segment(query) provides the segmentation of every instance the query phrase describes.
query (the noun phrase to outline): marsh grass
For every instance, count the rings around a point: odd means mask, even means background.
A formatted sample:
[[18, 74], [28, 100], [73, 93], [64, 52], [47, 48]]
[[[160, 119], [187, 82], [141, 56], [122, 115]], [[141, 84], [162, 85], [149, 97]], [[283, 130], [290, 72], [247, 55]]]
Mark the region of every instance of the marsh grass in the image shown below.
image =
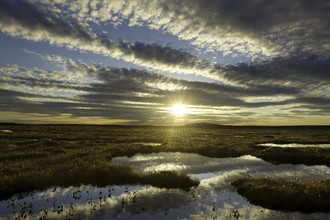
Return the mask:
[[191, 179], [188, 175], [172, 171], [164, 171], [142, 174], [128, 166], [108, 163], [96, 163], [89, 167], [79, 165], [73, 166], [62, 166], [61, 169], [54, 168], [53, 170], [39, 171], [35, 170], [31, 170], [23, 174], [13, 175], [8, 175], [1, 181], [0, 196], [1, 199], [6, 199], [15, 194], [25, 194], [32, 191], [46, 190], [47, 188], [54, 187], [68, 187], [74, 185], [91, 185], [100, 187], [104, 187], [108, 185], [143, 184], [148, 184], [162, 188], [178, 188], [186, 190], [199, 185], [199, 180]]
[[[307, 147], [293, 148], [268, 147], [255, 146], [250, 147], [258, 150], [254, 152], [254, 155], [264, 160], [274, 164], [295, 164], [316, 165], [325, 165], [330, 167], [330, 148]], [[317, 144], [321, 144], [319, 141]], [[307, 144], [306, 142], [301, 144]]]
[[261, 177], [255, 178], [251, 177], [249, 178], [239, 178], [230, 183], [237, 188], [239, 194], [245, 197], [253, 204], [279, 211], [300, 211], [304, 213], [321, 212], [330, 212], [330, 178], [310, 181], [296, 181], [281, 179], [259, 178]]
[[[122, 126], [91, 126], [69, 125], [12, 125], [0, 124], [0, 129], [14, 131], [10, 133], [0, 132], [0, 199], [10, 198], [13, 194], [36, 190], [41, 190], [55, 186], [64, 186], [84, 184], [101, 185], [138, 183], [149, 184], [161, 187], [189, 188], [189, 186], [195, 186], [199, 183], [185, 175], [174, 172], [162, 172], [145, 175], [139, 173], [130, 167], [110, 163], [113, 157], [120, 156], [132, 156], [138, 153], [146, 154], [155, 152], [174, 152], [197, 153], [204, 156], [223, 158], [228, 157], [236, 157], [249, 154], [274, 163], [301, 163], [311, 165], [317, 164], [330, 166], [330, 149], [299, 149], [300, 153], [295, 152], [286, 157], [269, 151], [265, 148], [255, 148], [258, 143], [274, 142], [286, 140], [291, 143], [329, 143], [330, 137], [329, 127], [311, 128], [294, 128], [222, 127], [218, 129], [212, 129], [193, 127], [158, 127], [134, 126], [130, 127]], [[140, 143], [163, 143], [159, 146], [145, 145]], [[51, 141], [45, 142], [39, 141], [48, 137]]]
[[162, 188], [179, 188], [184, 190], [188, 190], [192, 187], [197, 186], [199, 185], [199, 181], [195, 179], [191, 179], [188, 175], [174, 171], [157, 171], [159, 172], [154, 172], [147, 174], [144, 175], [145, 183], [153, 185]]

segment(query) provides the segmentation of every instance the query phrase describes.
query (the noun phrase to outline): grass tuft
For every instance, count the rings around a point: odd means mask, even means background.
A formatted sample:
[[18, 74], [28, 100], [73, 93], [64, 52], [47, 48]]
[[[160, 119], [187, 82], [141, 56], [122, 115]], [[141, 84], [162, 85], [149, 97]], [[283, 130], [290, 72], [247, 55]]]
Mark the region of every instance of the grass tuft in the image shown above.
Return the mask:
[[199, 180], [193, 179], [192, 179], [186, 174], [180, 173], [176, 171], [160, 171], [156, 172], [153, 172], [145, 175], [144, 177], [145, 183], [146, 183], [162, 188], [178, 188], [186, 190], [189, 190], [191, 187], [200, 185], [199, 184]]
[[246, 178], [240, 178], [235, 180], [230, 184], [236, 187], [239, 194], [247, 198], [252, 204], [261, 206], [270, 209], [280, 211], [300, 211], [304, 213], [321, 212], [329, 212], [330, 208], [330, 179], [324, 179], [309, 181], [296, 181], [281, 179], [275, 179], [256, 177], [248, 177]]

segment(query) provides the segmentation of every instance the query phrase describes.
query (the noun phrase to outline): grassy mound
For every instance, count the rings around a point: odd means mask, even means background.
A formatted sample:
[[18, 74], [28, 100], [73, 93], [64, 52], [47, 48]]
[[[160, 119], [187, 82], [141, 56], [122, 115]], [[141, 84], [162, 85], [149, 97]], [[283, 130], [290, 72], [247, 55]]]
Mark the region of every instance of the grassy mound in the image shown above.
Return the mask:
[[237, 188], [239, 194], [245, 197], [253, 204], [265, 207], [269, 209], [281, 211], [299, 211], [304, 213], [321, 212], [330, 212], [330, 179], [325, 179], [309, 181], [293, 181], [281, 179], [258, 178], [248, 177], [237, 179], [230, 183]]
[[192, 187], [198, 186], [199, 182], [198, 180], [191, 179], [188, 175], [172, 171], [164, 171], [145, 174], [142, 174], [128, 166], [120, 165], [116, 165], [109, 163], [98, 163], [90, 167], [82, 166], [75, 166], [75, 168], [70, 167], [45, 171], [43, 172], [30, 171], [22, 175], [12, 175], [8, 178], [0, 180], [0, 200], [9, 198], [15, 194], [20, 194], [24, 195], [25, 193], [37, 190], [44, 190], [51, 187], [68, 187], [68, 186], [85, 184], [86, 185], [103, 186], [116, 184], [120, 185], [127, 184], [148, 184], [162, 188], [178, 188], [188, 190]]

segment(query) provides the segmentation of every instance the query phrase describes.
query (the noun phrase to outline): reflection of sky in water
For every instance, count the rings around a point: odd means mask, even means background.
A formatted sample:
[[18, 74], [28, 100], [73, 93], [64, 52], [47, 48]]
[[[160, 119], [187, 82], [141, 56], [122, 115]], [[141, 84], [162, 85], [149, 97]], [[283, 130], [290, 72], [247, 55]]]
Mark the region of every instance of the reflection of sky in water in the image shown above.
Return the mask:
[[264, 144], [258, 144], [259, 146], [274, 147], [292, 148], [297, 147], [315, 147], [326, 148], [330, 148], [330, 144], [299, 144], [295, 143], [285, 144], [266, 143], [262, 143]]
[[[196, 154], [174, 153], [166, 153], [155, 153], [146, 155], [138, 154], [132, 157], [118, 157], [113, 159], [112, 163], [129, 165], [141, 172], [145, 172], [167, 170], [175, 170], [189, 174], [193, 177], [200, 179], [208, 178], [216, 175], [220, 175], [226, 172], [233, 172], [241, 175], [242, 173], [252, 175], [274, 176], [286, 178], [290, 177], [294, 178], [305, 179], [321, 178], [325, 175], [330, 175], [330, 169], [326, 166], [316, 166], [294, 165], [287, 164], [277, 165], [273, 165], [260, 159], [250, 155], [246, 155], [238, 158], [212, 158], [201, 156]], [[144, 156], [146, 159], [142, 159]]]
[[[24, 202], [33, 204], [34, 217], [29, 219], [38, 219], [42, 217], [40, 209], [46, 208], [48, 219], [65, 219], [67, 213], [73, 213], [72, 219], [203, 219], [229, 219], [230, 213], [237, 209], [240, 214], [239, 219], [328, 219], [330, 215], [325, 213], [317, 213], [306, 215], [299, 213], [283, 213], [265, 209], [261, 207], [251, 205], [245, 198], [241, 197], [229, 183], [236, 177], [247, 175], [256, 175], [297, 179], [310, 179], [321, 178], [330, 174], [330, 169], [325, 166], [283, 165], [272, 165], [253, 156], [244, 156], [237, 158], [208, 158], [192, 154], [174, 153], [161, 153], [145, 155], [139, 154], [130, 158], [125, 157], [115, 158], [112, 163], [121, 163], [128, 164], [143, 172], [149, 172], [153, 167], [153, 170], [177, 170], [190, 174], [192, 178], [198, 178], [202, 181], [199, 186], [188, 192], [177, 189], [160, 189], [146, 185], [128, 186], [111, 186], [104, 188], [98, 188], [90, 186], [51, 189], [20, 200], [0, 201], [0, 219], [15, 219], [19, 214]], [[63, 205], [63, 212], [57, 213], [59, 205]], [[9, 204], [15, 204], [15, 208]], [[144, 161], [144, 157], [149, 159]]]
[[141, 142], [137, 142], [134, 144], [149, 146], [159, 146], [163, 144], [161, 143], [155, 143], [151, 142], [149, 143]]
[[137, 156], [133, 156], [135, 157], [130, 160], [131, 161], [137, 162], [142, 161], [146, 161], [157, 160], [164, 159], [163, 157], [155, 156], [139, 155], [135, 155]]
[[9, 130], [0, 130], [2, 132], [7, 133], [11, 133], [13, 131]]

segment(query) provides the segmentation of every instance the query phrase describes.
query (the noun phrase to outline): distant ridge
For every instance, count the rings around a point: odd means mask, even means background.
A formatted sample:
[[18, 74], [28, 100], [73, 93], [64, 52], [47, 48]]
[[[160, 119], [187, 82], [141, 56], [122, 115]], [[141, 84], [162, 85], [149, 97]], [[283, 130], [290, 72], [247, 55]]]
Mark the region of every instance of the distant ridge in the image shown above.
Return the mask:
[[219, 128], [228, 126], [229, 125], [224, 125], [209, 123], [192, 123], [184, 125], [186, 127], [204, 128], [210, 128], [214, 129], [215, 128]]

